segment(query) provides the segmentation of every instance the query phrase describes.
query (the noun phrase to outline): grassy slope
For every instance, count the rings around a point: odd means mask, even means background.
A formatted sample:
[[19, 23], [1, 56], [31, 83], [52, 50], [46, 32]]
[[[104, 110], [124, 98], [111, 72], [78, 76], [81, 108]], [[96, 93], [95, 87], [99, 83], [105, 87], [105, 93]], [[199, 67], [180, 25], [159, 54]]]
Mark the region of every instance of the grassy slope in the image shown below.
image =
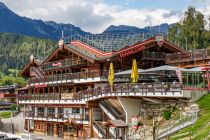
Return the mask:
[[0, 112], [0, 118], [10, 118], [11, 116], [11, 112], [9, 111], [5, 111], [7, 112]]
[[[209, 136], [210, 130], [210, 94], [209, 94], [205, 96], [204, 96], [198, 101], [197, 102], [197, 103], [199, 106], [201, 110], [199, 114], [199, 117], [195, 124], [191, 126], [187, 127], [176, 134], [173, 136], [181, 134], [192, 131], [192, 138], [195, 140], [200, 140], [204, 138], [207, 138], [208, 134]], [[183, 137], [178, 137], [176, 138], [172, 138], [169, 140], [177, 140]]]

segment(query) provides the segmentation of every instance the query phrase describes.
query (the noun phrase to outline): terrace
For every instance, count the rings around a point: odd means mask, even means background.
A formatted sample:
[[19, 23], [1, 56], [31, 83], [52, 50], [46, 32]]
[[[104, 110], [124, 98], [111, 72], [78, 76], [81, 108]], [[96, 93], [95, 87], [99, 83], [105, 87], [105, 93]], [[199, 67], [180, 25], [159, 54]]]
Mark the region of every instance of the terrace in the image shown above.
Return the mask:
[[[184, 98], [184, 96], [182, 92], [182, 88], [180, 83], [139, 83], [135, 84], [131, 83], [119, 83], [121, 84], [114, 84], [113, 88], [108, 85], [107, 85], [102, 88], [96, 88], [78, 92], [77, 93], [48, 93], [42, 94], [44, 93], [26, 94], [19, 94], [19, 103], [25, 103], [23, 104], [32, 103], [38, 104], [43, 103], [61, 103], [59, 104], [66, 103], [81, 103], [85, 104], [86, 101], [94, 100], [109, 97], [119, 97], [117, 96], [124, 97], [141, 97], [139, 98], [148, 97], [153, 97], [162, 98], [160, 97], [167, 98]], [[66, 97], [66, 94], [70, 95]]]

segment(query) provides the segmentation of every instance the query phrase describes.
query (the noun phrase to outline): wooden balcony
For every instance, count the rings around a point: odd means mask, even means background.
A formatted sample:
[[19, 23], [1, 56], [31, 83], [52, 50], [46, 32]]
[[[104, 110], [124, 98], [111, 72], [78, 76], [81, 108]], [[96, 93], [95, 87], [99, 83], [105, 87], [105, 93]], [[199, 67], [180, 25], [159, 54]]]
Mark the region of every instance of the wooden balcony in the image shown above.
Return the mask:
[[87, 63], [83, 60], [77, 59], [66, 59], [59, 61], [55, 61], [44, 64], [42, 67], [43, 70], [48, 70], [62, 68], [73, 66], [85, 65]]
[[165, 53], [157, 52], [143, 51], [142, 54], [142, 59], [151, 60], [160, 60], [165, 61]]
[[66, 101], [77, 102], [86, 101], [98, 99], [106, 97], [115, 97], [119, 96], [130, 97], [128, 96], [135, 97], [177, 97], [183, 97], [182, 92], [182, 87], [180, 83], [139, 83], [135, 84], [131, 83], [122, 83], [120, 84], [116, 84], [114, 85], [112, 91], [110, 86], [108, 85], [102, 88], [89, 89], [84, 91], [81, 91], [77, 93], [68, 93], [71, 98], [64, 98], [63, 99], [62, 94], [68, 94], [66, 93], [48, 93], [42, 94], [44, 93], [26, 94], [19, 94], [19, 99], [20, 103], [28, 102], [32, 101], [42, 101], [40, 100], [47, 101], [45, 100], [51, 101], [55, 101], [62, 102], [60, 101], [68, 102]]
[[169, 64], [184, 62], [197, 61], [202, 60], [206, 60], [210, 59], [210, 49], [202, 49], [200, 50], [196, 50], [191, 52], [185, 53], [179, 53], [167, 54], [166, 57], [166, 63]]
[[[28, 81], [28, 85], [32, 84], [45, 83], [49, 84], [52, 83], [61, 83], [74, 82], [74, 80], [80, 80], [82, 79], [87, 81], [88, 79], [90, 80], [95, 78], [99, 78], [105, 80], [108, 78], [108, 71], [102, 71], [102, 72], [98, 70], [94, 70], [92, 71], [83, 72], [75, 73], [59, 74], [58, 75], [48, 76], [44, 78], [37, 78], [31, 79]], [[116, 81], [122, 80], [123, 81], [129, 80], [126, 78], [116, 78]], [[119, 72], [120, 71], [115, 71], [115, 73]]]
[[17, 94], [13, 93], [0, 93], [0, 99], [9, 98], [17, 98]]
[[88, 121], [89, 119], [89, 115], [87, 114], [78, 114], [66, 113], [62, 113], [46, 112], [37, 112], [29, 111], [25, 111], [24, 113], [25, 117], [30, 118], [36, 120], [43, 120], [47, 119], [45, 120], [60, 121], [60, 120], [63, 121], [68, 120], [70, 117], [72, 120], [79, 121]]

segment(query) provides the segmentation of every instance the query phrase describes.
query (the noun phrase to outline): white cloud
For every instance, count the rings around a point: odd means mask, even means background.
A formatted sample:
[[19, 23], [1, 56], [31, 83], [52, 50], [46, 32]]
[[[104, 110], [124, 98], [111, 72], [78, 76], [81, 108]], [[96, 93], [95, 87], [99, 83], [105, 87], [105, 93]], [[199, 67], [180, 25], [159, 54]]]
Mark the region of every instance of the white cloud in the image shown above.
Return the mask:
[[[12, 0], [0, 0], [4, 3], [11, 9], [15, 12], [22, 16], [24, 16], [36, 19], [41, 19], [47, 21], [49, 20], [58, 22], [59, 23], [71, 23], [82, 28], [83, 30], [88, 31], [95, 33], [100, 33], [111, 24], [116, 25], [129, 25], [133, 26], [142, 27], [148, 26], [151, 19], [152, 25], [157, 25], [161, 23], [171, 23], [178, 22], [182, 16], [183, 11], [175, 11], [167, 9], [135, 9], [129, 8], [124, 5], [119, 6], [106, 4], [103, 0], [60, 0], [18, 0], [18, 4]], [[129, 3], [129, 0], [125, 1]], [[209, 13], [209, 7], [207, 13]]]

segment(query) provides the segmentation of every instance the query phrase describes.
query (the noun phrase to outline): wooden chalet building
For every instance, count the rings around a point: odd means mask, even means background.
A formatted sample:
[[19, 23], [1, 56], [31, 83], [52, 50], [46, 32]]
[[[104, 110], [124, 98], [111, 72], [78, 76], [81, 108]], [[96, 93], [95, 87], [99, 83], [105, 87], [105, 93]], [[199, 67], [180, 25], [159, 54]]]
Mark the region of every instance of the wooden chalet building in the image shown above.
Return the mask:
[[[4, 102], [16, 104], [17, 102], [17, 97], [16, 90], [17, 88], [18, 90], [19, 86], [18, 84], [14, 84], [12, 85], [0, 86], [0, 102]], [[10, 104], [9, 107], [7, 108], [10, 108]]]
[[[163, 99], [166, 98], [183, 98], [179, 84], [172, 84], [170, 89], [165, 90], [164, 85], [146, 84], [139, 83], [135, 84], [137, 90], [131, 90], [130, 79], [123, 77], [115, 78], [115, 83], [113, 91], [110, 88], [107, 80], [110, 61], [113, 62], [115, 71], [117, 72], [121, 71], [130, 70], [132, 66], [132, 61], [135, 57], [139, 69], [145, 69], [167, 64], [171, 64], [172, 58], [171, 54], [179, 53], [183, 54], [187, 54], [184, 50], [170, 43], [161, 34], [144, 40], [137, 39], [131, 43], [129, 39], [121, 40], [121, 42], [109, 43], [107, 39], [104, 42], [95, 40], [91, 42], [90, 40], [84, 38], [68, 40], [60, 40], [57, 48], [45, 59], [41, 59], [31, 56], [29, 61], [25, 66], [20, 73], [21, 76], [28, 78], [27, 87], [22, 90], [19, 90], [19, 104], [24, 105], [25, 115], [25, 129], [36, 134], [49, 135], [66, 138], [73, 137], [89, 138], [92, 137], [106, 137], [107, 135], [102, 126], [102, 122], [113, 120], [122, 120], [127, 123], [132, 115], [125, 112], [125, 107], [122, 108], [123, 100], [131, 98], [142, 99], [144, 98], [142, 97]], [[123, 126], [123, 131], [117, 134], [123, 134], [127, 125], [125, 124], [119, 124], [119, 128]], [[111, 47], [104, 49], [103, 43], [108, 43], [112, 45]], [[160, 92], [156, 93], [154, 89], [155, 87], [160, 89]], [[153, 90], [152, 94], [146, 93]], [[148, 90], [139, 90], [143, 88]], [[122, 96], [121, 100], [117, 98]], [[113, 124], [118, 124], [118, 123], [113, 122]]]

